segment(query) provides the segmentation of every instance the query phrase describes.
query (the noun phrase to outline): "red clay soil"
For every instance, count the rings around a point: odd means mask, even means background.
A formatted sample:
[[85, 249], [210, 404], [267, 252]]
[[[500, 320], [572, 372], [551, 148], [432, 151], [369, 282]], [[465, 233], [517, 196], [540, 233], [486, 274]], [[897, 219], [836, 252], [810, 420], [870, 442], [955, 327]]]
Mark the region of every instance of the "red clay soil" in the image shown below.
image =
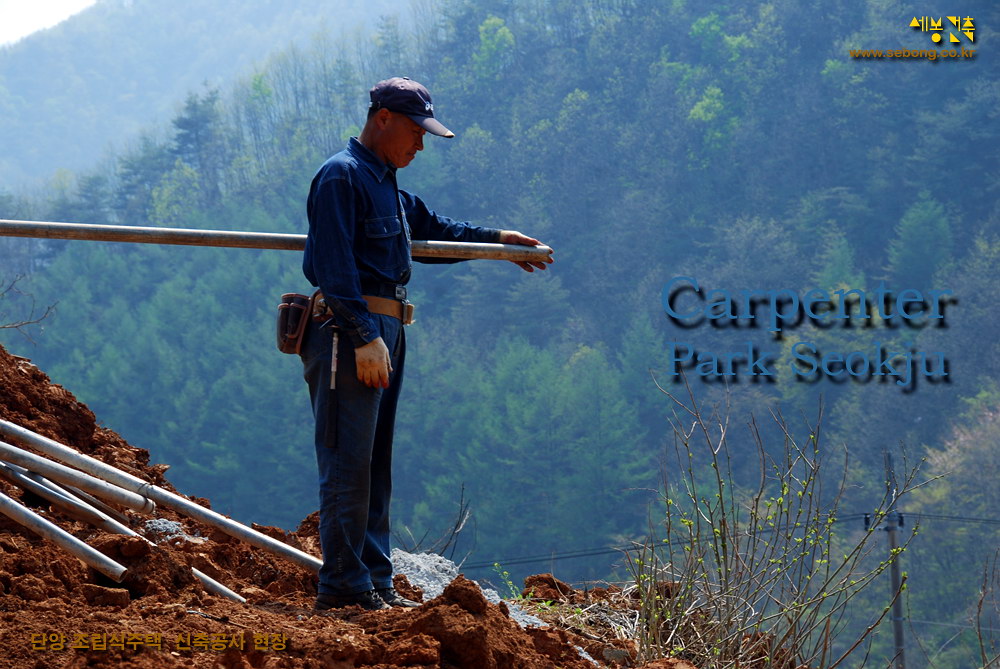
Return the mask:
[[[317, 583], [313, 573], [162, 508], [155, 517], [181, 522], [188, 536], [150, 545], [138, 538], [112, 535], [69, 519], [33, 495], [0, 481], [0, 489], [129, 568], [129, 576], [120, 585], [97, 573], [55, 545], [0, 515], [0, 669], [219, 667], [224, 669], [437, 667], [486, 669], [581, 668], [596, 666], [576, 652], [580, 646], [601, 662], [603, 644], [554, 627], [522, 630], [509, 616], [506, 605], [488, 604], [475, 584], [460, 576], [441, 595], [417, 608], [364, 613], [357, 607], [319, 614], [311, 611]], [[98, 458], [160, 486], [173, 489], [163, 476], [166, 466], [149, 464], [149, 452], [131, 446], [111, 430], [98, 427], [93, 413], [24, 358], [18, 358], [0, 347], [0, 417]], [[315, 513], [294, 534], [275, 528], [257, 528], [318, 557]], [[193, 566], [248, 598], [248, 606], [206, 594], [190, 572]], [[423, 596], [397, 575], [398, 590], [417, 599]], [[127, 512], [137, 529], [146, 518]], [[561, 584], [545, 582], [565, 596]], [[209, 501], [191, 498], [207, 507]]]

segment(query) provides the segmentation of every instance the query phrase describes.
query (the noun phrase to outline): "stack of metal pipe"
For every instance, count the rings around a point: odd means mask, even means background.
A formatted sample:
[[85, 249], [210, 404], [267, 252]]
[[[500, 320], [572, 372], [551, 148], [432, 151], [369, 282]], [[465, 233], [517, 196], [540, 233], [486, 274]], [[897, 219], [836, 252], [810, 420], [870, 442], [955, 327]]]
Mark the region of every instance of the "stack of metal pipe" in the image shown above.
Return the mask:
[[[152, 514], [158, 504], [216, 528], [229, 535], [317, 572], [322, 564], [319, 559], [171, 492], [71, 448], [5, 420], [0, 420], [0, 477], [12, 484], [44, 499], [73, 519], [88, 523], [107, 532], [133, 536], [141, 536], [128, 526], [128, 518], [108, 504], [126, 508], [140, 514]], [[120, 583], [127, 577], [128, 569], [70, 534], [48, 519], [0, 491], [0, 512], [27, 528], [57, 544], [100, 573]], [[197, 569], [191, 569], [207, 591], [243, 603], [247, 600]]]

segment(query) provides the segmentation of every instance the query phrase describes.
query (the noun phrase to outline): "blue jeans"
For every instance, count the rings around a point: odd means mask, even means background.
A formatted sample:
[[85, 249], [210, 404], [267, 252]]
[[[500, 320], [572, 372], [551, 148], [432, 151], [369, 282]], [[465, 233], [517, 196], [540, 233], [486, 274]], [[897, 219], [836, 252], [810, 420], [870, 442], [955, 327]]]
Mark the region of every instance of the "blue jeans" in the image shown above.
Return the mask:
[[389, 555], [391, 478], [391, 460], [394, 422], [405, 357], [405, 338], [401, 321], [388, 316], [373, 314], [382, 338], [390, 352], [392, 369], [388, 389], [367, 387], [357, 379], [354, 349], [349, 337], [342, 333], [339, 337], [336, 388], [330, 391], [332, 343], [332, 325], [310, 324], [302, 354], [305, 378], [308, 384], [316, 426], [315, 439], [320, 491], [319, 531], [324, 563], [318, 576], [320, 594], [346, 595], [392, 586], [392, 567]]

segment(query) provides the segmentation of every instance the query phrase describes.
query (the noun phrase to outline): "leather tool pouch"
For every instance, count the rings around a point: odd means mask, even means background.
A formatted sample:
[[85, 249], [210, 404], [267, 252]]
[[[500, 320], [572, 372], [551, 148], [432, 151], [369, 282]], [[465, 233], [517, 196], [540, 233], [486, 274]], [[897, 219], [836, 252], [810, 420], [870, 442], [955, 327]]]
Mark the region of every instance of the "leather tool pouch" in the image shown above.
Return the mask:
[[277, 347], [279, 351], [289, 354], [299, 354], [301, 350], [308, 324], [312, 316], [314, 295], [310, 296], [294, 293], [286, 293], [281, 296], [277, 317]]

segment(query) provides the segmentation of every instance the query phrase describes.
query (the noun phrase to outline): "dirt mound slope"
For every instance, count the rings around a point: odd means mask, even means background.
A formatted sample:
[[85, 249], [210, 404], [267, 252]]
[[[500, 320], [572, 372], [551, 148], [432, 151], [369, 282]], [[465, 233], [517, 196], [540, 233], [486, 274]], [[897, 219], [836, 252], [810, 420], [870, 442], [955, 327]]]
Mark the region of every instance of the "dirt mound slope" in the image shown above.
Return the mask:
[[[313, 573], [161, 507], [156, 512], [156, 532], [142, 530], [149, 519], [126, 511], [132, 528], [158, 543], [151, 545], [140, 538], [109, 534], [66, 516], [43, 500], [1, 480], [0, 489], [130, 569], [124, 583], [115, 583], [53, 544], [0, 514], [0, 669], [215, 667], [227, 669], [451, 667], [483, 669], [616, 666], [635, 666], [628, 642], [607, 643], [584, 631], [555, 626], [523, 629], [510, 618], [507, 606], [488, 603], [477, 585], [459, 576], [439, 596], [417, 608], [364, 613], [358, 607], [319, 614], [311, 610], [317, 584]], [[165, 466], [150, 464], [148, 452], [131, 446], [113, 431], [99, 427], [92, 412], [23, 357], [13, 356], [0, 346], [0, 417], [70, 446], [160, 486], [172, 489], [164, 477]], [[267, 527], [256, 528], [318, 557], [315, 513], [294, 533]], [[248, 599], [246, 605], [206, 593], [191, 572], [193, 566]], [[546, 580], [561, 598], [584, 596], [560, 583]], [[418, 598], [422, 594], [397, 575], [397, 585], [402, 593]]]

